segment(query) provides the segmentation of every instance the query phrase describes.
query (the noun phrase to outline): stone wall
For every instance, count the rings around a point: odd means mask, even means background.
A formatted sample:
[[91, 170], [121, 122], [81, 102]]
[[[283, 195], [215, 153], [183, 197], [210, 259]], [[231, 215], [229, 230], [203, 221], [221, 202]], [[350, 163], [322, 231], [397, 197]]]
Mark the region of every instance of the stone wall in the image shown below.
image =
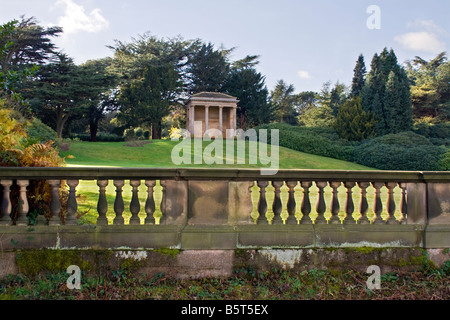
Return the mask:
[[442, 249], [396, 248], [377, 248], [361, 247], [359, 248], [312, 249], [249, 249], [227, 250], [185, 250], [171, 249], [149, 250], [73, 250], [33, 249], [4, 252], [0, 257], [0, 277], [4, 279], [5, 275], [21, 273], [31, 275], [41, 272], [63, 272], [71, 265], [78, 265], [80, 269], [89, 274], [103, 274], [119, 270], [131, 272], [151, 278], [157, 273], [161, 273], [168, 277], [181, 278], [224, 277], [232, 276], [234, 271], [245, 270], [265, 271], [282, 270], [302, 271], [315, 268], [323, 270], [353, 270], [361, 272], [365, 272], [370, 265], [376, 265], [380, 267], [382, 273], [398, 270], [407, 271], [419, 270], [426, 265], [440, 267], [444, 265], [445, 261], [450, 261], [450, 250]]

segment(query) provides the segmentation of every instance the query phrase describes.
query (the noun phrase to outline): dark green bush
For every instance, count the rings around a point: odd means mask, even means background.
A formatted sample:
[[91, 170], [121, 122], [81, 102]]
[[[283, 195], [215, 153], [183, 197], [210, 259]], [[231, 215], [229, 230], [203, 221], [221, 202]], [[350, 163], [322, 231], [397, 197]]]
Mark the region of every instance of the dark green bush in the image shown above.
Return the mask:
[[55, 141], [57, 138], [57, 133], [51, 128], [43, 123], [39, 119], [35, 118], [33, 118], [30, 122], [30, 124], [27, 128], [27, 134], [28, 140], [30, 144], [39, 143], [43, 143], [49, 141]]
[[134, 131], [136, 138], [140, 139], [141, 137], [142, 139], [143, 135], [144, 132], [142, 128], [139, 127], [134, 130]]
[[261, 125], [255, 128], [256, 130], [263, 129], [268, 129], [268, 143], [270, 143], [270, 129], [279, 129], [279, 145], [294, 150], [358, 163], [370, 167], [385, 170], [450, 170], [450, 151], [442, 146], [433, 144], [427, 137], [413, 132], [403, 132], [395, 134], [390, 134], [366, 140], [362, 142], [351, 142], [340, 138], [332, 128], [321, 128], [294, 126], [287, 124], [278, 123]]
[[291, 149], [302, 152], [339, 159], [349, 161], [354, 161], [353, 151], [355, 146], [357, 145], [357, 142], [350, 142], [344, 139], [341, 139], [333, 129], [322, 127], [309, 127], [295, 126], [283, 123], [275, 123], [262, 125], [255, 128], [258, 132], [259, 129], [268, 129], [268, 143], [270, 143], [270, 137], [271, 129], [279, 129], [279, 145]]
[[419, 134], [428, 138], [433, 144], [437, 145], [441, 145], [450, 146], [450, 123], [442, 123], [430, 124], [425, 122], [415, 123], [413, 131], [418, 134]]
[[[124, 141], [124, 137], [118, 136], [120, 135], [109, 133], [101, 132], [97, 134], [97, 142], [115, 142]], [[90, 134], [84, 133], [78, 133], [76, 134], [72, 134], [71, 133], [70, 138], [74, 139], [77, 138], [81, 140], [82, 141], [90, 141]]]
[[355, 158], [360, 164], [375, 168], [386, 170], [421, 170], [425, 171], [434, 170], [443, 170], [441, 160], [445, 151], [442, 147], [433, 145], [427, 138], [412, 132], [403, 132], [396, 134], [390, 134], [367, 140], [355, 148]]

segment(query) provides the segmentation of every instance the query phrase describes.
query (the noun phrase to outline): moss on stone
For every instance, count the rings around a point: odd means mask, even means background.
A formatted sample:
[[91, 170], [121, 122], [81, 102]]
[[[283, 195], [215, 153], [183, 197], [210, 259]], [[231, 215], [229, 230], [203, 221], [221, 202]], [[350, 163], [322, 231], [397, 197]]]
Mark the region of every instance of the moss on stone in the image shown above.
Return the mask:
[[174, 258], [182, 251], [178, 249], [166, 248], [157, 248], [159, 249], [154, 249], [153, 251], [164, 255], [168, 255]]
[[83, 259], [81, 251], [77, 250], [64, 250], [42, 249], [30, 249], [28, 250], [19, 250], [16, 256], [16, 262], [18, 267], [21, 272], [27, 275], [35, 275], [42, 271], [55, 272], [59, 272], [66, 271], [70, 265], [78, 265], [82, 271], [88, 271], [93, 269], [92, 263]]

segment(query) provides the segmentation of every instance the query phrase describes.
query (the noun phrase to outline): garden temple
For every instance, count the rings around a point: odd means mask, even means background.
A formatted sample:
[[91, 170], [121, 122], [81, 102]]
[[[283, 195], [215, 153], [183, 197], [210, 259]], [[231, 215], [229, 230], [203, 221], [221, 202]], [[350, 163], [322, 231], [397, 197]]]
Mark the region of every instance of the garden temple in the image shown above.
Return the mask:
[[202, 138], [208, 129], [217, 129], [218, 131], [209, 132], [209, 136], [212, 137], [217, 136], [217, 133], [221, 132], [223, 137], [226, 138], [226, 129], [231, 129], [236, 130], [236, 114], [237, 104], [239, 100], [235, 97], [223, 93], [215, 92], [201, 92], [191, 96], [190, 100], [186, 103], [186, 111], [187, 117], [186, 119], [187, 129], [194, 138]]

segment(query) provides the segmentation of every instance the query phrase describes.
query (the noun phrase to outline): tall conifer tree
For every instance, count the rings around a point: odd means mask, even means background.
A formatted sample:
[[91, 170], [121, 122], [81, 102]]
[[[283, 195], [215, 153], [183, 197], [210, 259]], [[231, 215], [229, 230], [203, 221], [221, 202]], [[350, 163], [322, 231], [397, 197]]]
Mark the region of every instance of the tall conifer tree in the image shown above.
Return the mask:
[[376, 121], [375, 128], [375, 135], [383, 135], [389, 133], [395, 133], [410, 130], [412, 126], [412, 111], [409, 84], [405, 70], [398, 64], [396, 56], [392, 49], [389, 51], [385, 48], [380, 55], [375, 54], [371, 63], [371, 69], [367, 77], [362, 93], [363, 110], [373, 112]]
[[351, 91], [351, 96], [352, 96], [356, 97], [360, 95], [363, 89], [365, 82], [366, 73], [366, 69], [364, 59], [364, 55], [360, 54], [356, 63], [354, 70], [354, 75], [352, 80]]

